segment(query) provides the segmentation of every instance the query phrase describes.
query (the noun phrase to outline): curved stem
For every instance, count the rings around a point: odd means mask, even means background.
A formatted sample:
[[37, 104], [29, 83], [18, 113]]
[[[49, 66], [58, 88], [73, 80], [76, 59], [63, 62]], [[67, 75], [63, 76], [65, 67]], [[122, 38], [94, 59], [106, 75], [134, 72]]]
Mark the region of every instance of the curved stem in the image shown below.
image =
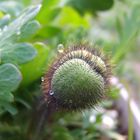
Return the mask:
[[46, 118], [48, 114], [46, 113], [48, 113], [47, 109], [42, 112], [42, 113], [39, 121], [34, 134], [33, 135], [32, 139], [30, 140], [40, 140], [42, 135], [40, 135], [43, 131], [44, 126], [45, 127], [46, 122]]
[[42, 140], [44, 133], [44, 128], [49, 118], [55, 111], [56, 110], [54, 105], [50, 103], [48, 103], [45, 101], [43, 100], [45, 99], [41, 99], [37, 105], [39, 105], [36, 108], [36, 109], [33, 114], [31, 122], [30, 122], [28, 130], [27, 135], [28, 140]]

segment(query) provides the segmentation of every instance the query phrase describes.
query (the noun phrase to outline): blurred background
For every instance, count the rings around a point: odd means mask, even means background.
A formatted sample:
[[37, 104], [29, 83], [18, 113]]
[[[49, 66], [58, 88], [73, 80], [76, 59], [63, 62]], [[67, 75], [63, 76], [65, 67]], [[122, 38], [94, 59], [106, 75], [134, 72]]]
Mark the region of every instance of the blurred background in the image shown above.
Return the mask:
[[113, 75], [111, 79], [111, 89], [106, 100], [94, 109], [83, 111], [79, 113], [75, 113], [63, 112], [55, 114], [48, 123], [45, 128], [43, 135], [39, 137], [43, 140], [128, 140], [140, 140], [140, 85], [140, 31], [140, 0], [56, 0], [0, 0], [0, 140], [27, 140], [26, 134], [30, 120], [32, 119], [32, 109], [34, 109], [34, 103], [42, 93], [40, 83], [41, 85], [41, 78], [48, 69], [54, 58], [65, 48], [79, 42], [89, 42], [93, 47], [95, 46], [103, 50], [105, 54], [110, 55], [113, 68]]

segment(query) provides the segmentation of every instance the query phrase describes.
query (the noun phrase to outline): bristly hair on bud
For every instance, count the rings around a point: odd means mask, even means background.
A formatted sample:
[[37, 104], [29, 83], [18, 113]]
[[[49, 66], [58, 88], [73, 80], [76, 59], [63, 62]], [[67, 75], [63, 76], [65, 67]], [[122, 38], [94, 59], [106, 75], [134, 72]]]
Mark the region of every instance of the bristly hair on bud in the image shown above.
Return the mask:
[[54, 62], [50, 67], [48, 71], [45, 75], [42, 82], [42, 87], [44, 95], [46, 102], [51, 103], [49, 102], [56, 104], [56, 107], [65, 110], [75, 111], [94, 107], [103, 100], [106, 96], [107, 90], [108, 90], [110, 85], [109, 81], [111, 74], [111, 66], [108, 57], [107, 57], [100, 51], [96, 48], [90, 47], [89, 45], [85, 44], [81, 44], [79, 45], [75, 45], [68, 47], [70, 48], [65, 49], [59, 54], [57, 58]]

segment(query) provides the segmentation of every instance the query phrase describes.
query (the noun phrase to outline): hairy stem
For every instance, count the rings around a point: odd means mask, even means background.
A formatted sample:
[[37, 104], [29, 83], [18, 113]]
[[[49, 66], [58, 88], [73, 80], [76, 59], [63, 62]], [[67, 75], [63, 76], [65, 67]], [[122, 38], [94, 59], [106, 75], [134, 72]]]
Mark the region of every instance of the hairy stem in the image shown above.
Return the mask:
[[44, 99], [41, 99], [37, 105], [36, 110], [34, 112], [30, 123], [29, 126], [28, 130], [27, 135], [28, 140], [42, 140], [44, 133], [44, 128], [47, 122], [50, 117], [51, 115], [52, 117], [52, 113], [55, 112], [56, 109], [55, 109], [54, 105], [45, 102]]

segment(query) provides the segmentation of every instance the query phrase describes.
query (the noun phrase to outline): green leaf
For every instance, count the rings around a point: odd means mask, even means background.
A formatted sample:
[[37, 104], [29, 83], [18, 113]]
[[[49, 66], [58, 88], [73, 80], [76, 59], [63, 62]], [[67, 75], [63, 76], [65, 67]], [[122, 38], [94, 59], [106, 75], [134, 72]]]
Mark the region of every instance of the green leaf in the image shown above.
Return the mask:
[[6, 102], [5, 101], [3, 105], [4, 109], [5, 110], [9, 112], [9, 113], [13, 115], [17, 114], [18, 110], [17, 112], [17, 109], [10, 104]]
[[27, 62], [32, 59], [36, 56], [37, 52], [34, 47], [30, 44], [26, 43], [21, 43], [17, 44], [14, 44], [13, 47], [11, 43], [11, 48], [8, 47], [10, 47], [10, 43], [9, 46], [5, 46], [1, 51], [1, 58], [2, 62], [11, 62], [15, 63], [13, 62], [20, 64]]
[[56, 36], [58, 36], [61, 32], [62, 34], [62, 32], [61, 28], [53, 26], [49, 25], [51, 26], [48, 25], [46, 26], [43, 27], [43, 29], [42, 27], [38, 33], [38, 35], [42, 38], [50, 38]]
[[95, 12], [105, 10], [107, 10], [112, 7], [112, 6], [114, 2], [113, 0], [75, 0], [77, 1], [73, 0], [68, 0], [68, 5], [70, 5], [76, 9], [80, 14], [84, 14], [85, 12], [89, 12], [93, 14], [95, 14]]
[[13, 0], [9, 1], [2, 0], [4, 1], [0, 1], [0, 11], [3, 11], [4, 13], [8, 13], [13, 16], [15, 16], [19, 14], [23, 7], [24, 6], [20, 5], [22, 4]]
[[[7, 111], [14, 115], [15, 113], [16, 115], [17, 111], [9, 102], [11, 102], [15, 99], [11, 92], [17, 89], [22, 79], [20, 71], [14, 65], [9, 63], [9, 62], [17, 64], [19, 64], [27, 62], [32, 59], [37, 55], [37, 51], [36, 50], [31, 44], [25, 43], [20, 43], [18, 42], [26, 40], [29, 38], [36, 32], [39, 27], [39, 23], [36, 21], [32, 21], [32, 20], [36, 15], [39, 12], [40, 6], [31, 6], [23, 11], [21, 15], [19, 16], [7, 26], [8, 25], [4, 25], [7, 23], [5, 19], [1, 22], [2, 27], [4, 27], [0, 31], [0, 62], [5, 64], [0, 65], [0, 113], [2, 113], [5, 111]], [[0, 7], [1, 9], [1, 4]]]
[[[29, 62], [28, 61], [32, 59], [36, 56], [36, 50], [30, 45], [26, 43], [17, 44], [17, 42], [18, 42], [32, 36], [37, 30], [39, 27], [39, 25], [37, 21], [31, 21], [39, 11], [40, 7], [40, 5], [38, 6], [32, 6], [23, 11], [23, 13], [16, 19], [7, 26], [4, 27], [2, 31], [0, 31], [0, 50], [1, 58], [3, 62], [21, 63]], [[28, 31], [30, 30], [32, 32], [27, 32], [28, 29]], [[29, 28], [30, 26], [30, 29]]]
[[113, 63], [118, 63], [121, 59], [125, 58], [124, 57], [127, 53], [128, 52], [135, 47], [133, 45], [135, 44], [137, 37], [137, 35], [140, 31], [140, 20], [139, 16], [140, 10], [140, 6], [138, 5], [133, 8], [131, 12], [127, 13], [127, 14], [124, 18], [124, 25], [122, 27], [122, 31], [121, 31], [119, 43], [114, 47], [113, 48], [114, 54], [112, 59]]
[[89, 23], [88, 23], [87, 19], [83, 18], [77, 11], [72, 8], [67, 6], [67, 7], [65, 6], [62, 10], [58, 17], [57, 18], [57, 23], [55, 20], [56, 25], [62, 27], [66, 27], [64, 28], [70, 27], [74, 28], [75, 27], [83, 27], [87, 28], [89, 27]]
[[0, 39], [0, 41], [2, 45], [0, 47], [3, 46], [4, 48], [5, 42], [9, 41], [11, 42], [18, 41], [21, 37], [20, 38], [21, 29], [22, 27], [34, 18], [39, 11], [40, 9], [40, 5], [38, 6], [32, 6], [24, 10], [21, 15], [7, 26], [6, 25], [4, 29], [3, 27], [3, 29], [0, 34], [1, 34]]
[[73, 136], [72, 136], [66, 128], [62, 126], [59, 126], [55, 125], [53, 133], [53, 139], [56, 140], [61, 140], [59, 139], [64, 140], [74, 140]]
[[49, 49], [48, 47], [41, 43], [37, 43], [33, 46], [37, 49], [38, 53], [36, 57], [32, 61], [27, 63], [20, 66], [20, 69], [23, 75], [23, 80], [21, 84], [23, 86], [28, 85], [34, 81], [41, 77], [41, 76], [44, 72], [47, 64], [48, 52], [49, 54]]
[[2, 113], [6, 110], [10, 112], [11, 114], [15, 114], [17, 112], [15, 108], [10, 105], [9, 102], [12, 102], [14, 99], [14, 97], [11, 92], [15, 90], [16, 90], [20, 83], [22, 78], [21, 79], [21, 74], [20, 72], [14, 65], [10, 64], [7, 63], [7, 64], [0, 65], [0, 113]]
[[8, 14], [3, 17], [2, 18], [1, 20], [0, 18], [0, 28], [2, 28], [7, 24], [10, 22], [10, 18], [11, 18], [9, 14]]
[[3, 91], [4, 92], [0, 92], [0, 101], [3, 101], [10, 102], [14, 101], [14, 97], [12, 93], [8, 91], [7, 92]]
[[3, 92], [10, 91], [14, 91], [18, 87], [20, 83], [22, 78], [21, 75], [20, 71], [12, 64], [10, 64], [6, 63], [8, 64], [4, 64], [0, 66], [0, 93]]
[[61, 6], [59, 5], [60, 1], [61, 0], [46, 0], [48, 1], [44, 0], [43, 0], [42, 5], [42, 7], [38, 15], [37, 16], [37, 21], [38, 19], [40, 23], [44, 25], [45, 25], [52, 22], [59, 14], [61, 10]]
[[22, 27], [20, 32], [20, 36], [19, 40], [22, 41], [28, 40], [34, 35], [35, 35], [36, 32], [40, 29], [40, 25], [38, 21], [34, 20], [27, 23], [27, 24]]
[[[22, 3], [24, 3], [24, 5], [30, 5], [32, 1], [33, 0], [22, 0]], [[17, 0], [17, 1], [18, 1], [19, 0]]]

